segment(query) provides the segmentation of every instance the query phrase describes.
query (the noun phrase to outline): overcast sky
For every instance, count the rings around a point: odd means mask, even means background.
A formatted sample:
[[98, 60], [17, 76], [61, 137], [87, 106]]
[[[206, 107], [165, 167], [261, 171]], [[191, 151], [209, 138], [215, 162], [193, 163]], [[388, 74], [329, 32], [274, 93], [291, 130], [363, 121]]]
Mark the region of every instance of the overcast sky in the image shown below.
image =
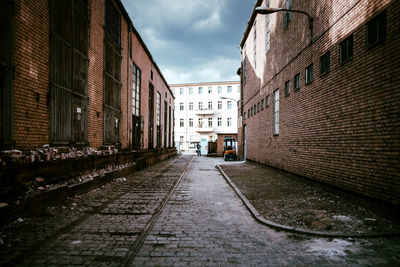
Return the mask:
[[169, 84], [195, 82], [238, 81], [240, 77], [235, 73], [240, 66], [240, 51], [238, 47], [254, 6], [255, 0], [122, 0], [124, 5], [132, 20], [135, 27], [142, 37]]

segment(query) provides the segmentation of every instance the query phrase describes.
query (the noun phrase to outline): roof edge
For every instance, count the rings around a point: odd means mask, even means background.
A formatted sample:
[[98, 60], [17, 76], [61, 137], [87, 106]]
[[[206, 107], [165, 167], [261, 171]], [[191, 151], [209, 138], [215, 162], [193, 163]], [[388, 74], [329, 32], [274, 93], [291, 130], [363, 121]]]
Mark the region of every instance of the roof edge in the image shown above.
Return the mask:
[[240, 43], [240, 47], [243, 48], [244, 44], [246, 41], [252, 27], [255, 19], [257, 15], [254, 11], [256, 7], [260, 7], [263, 1], [264, 0], [257, 0], [254, 7], [250, 18], [247, 24], [246, 29], [243, 35], [243, 37]]

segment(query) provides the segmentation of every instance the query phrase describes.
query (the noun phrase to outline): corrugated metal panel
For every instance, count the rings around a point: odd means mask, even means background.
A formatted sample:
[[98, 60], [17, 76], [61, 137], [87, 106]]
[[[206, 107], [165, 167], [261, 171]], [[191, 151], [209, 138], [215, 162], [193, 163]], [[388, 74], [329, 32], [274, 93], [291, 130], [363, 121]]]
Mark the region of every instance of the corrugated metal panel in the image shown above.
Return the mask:
[[88, 139], [88, 123], [87, 119], [88, 95], [88, 21], [88, 5], [86, 0], [65, 1], [61, 0], [50, 0], [51, 14], [51, 52], [50, 56], [51, 64], [51, 72], [50, 77], [52, 86], [50, 106], [51, 114], [51, 125], [50, 134], [52, 143], [75, 144], [86, 144]]

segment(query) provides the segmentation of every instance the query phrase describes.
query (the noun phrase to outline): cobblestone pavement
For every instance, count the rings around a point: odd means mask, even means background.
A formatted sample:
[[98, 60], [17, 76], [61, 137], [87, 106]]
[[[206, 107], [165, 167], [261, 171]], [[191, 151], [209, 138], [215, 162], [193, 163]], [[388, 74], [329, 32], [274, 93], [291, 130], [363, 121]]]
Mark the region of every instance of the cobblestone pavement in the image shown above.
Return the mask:
[[175, 184], [191, 160], [193, 156], [187, 156], [168, 160], [126, 177], [121, 177], [111, 183], [80, 196], [73, 197], [62, 203], [56, 203], [52, 206], [44, 207], [42, 213], [26, 218], [21, 218], [10, 224], [0, 226], [0, 266], [16, 265], [20, 266], [67, 265], [89, 265], [120, 266], [129, 260], [138, 245], [139, 238], [158, 208]]
[[[261, 266], [292, 265], [338, 265], [394, 266], [400, 264], [400, 242], [399, 238], [353, 239], [338, 239], [315, 238], [275, 231], [255, 221], [231, 188], [216, 169], [214, 165], [223, 163], [222, 159], [217, 158], [195, 157], [191, 165], [192, 156], [186, 156], [169, 160], [123, 178], [83, 195], [74, 197], [63, 203], [57, 203], [44, 209], [42, 213], [30, 218], [22, 218], [11, 224], [0, 227], [0, 265], [35, 266], [83, 265], [92, 266], [171, 266], [220, 266], [243, 265]], [[189, 163], [190, 166], [167, 203], [165, 202], [174, 186], [184, 172]], [[166, 203], [161, 212], [162, 203]]]
[[242, 203], [214, 166], [224, 162], [220, 159], [214, 159], [202, 157], [196, 157], [180, 184], [161, 214], [131, 265], [134, 266], [153, 265], [164, 266], [168, 265], [183, 266], [220, 266], [243, 265], [259, 266], [306, 265], [321, 266], [342, 266], [346, 265], [363, 266], [395, 266], [400, 264], [400, 238], [352, 239], [332, 239], [311, 237], [275, 231], [265, 226], [256, 223]]

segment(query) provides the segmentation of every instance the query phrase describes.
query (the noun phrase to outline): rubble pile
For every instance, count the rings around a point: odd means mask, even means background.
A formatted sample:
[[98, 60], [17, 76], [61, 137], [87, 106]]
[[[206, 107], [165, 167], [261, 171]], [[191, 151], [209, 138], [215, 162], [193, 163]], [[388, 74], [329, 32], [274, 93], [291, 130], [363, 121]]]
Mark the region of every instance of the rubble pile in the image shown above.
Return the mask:
[[[137, 165], [135, 162], [129, 162], [129, 163], [114, 165], [107, 166], [106, 168], [88, 171], [67, 181], [59, 183], [52, 184], [48, 184], [44, 178], [40, 177], [36, 177], [34, 182], [30, 185], [28, 189], [25, 193], [23, 197], [24, 199], [28, 199], [34, 196], [39, 194], [44, 191], [49, 190], [53, 190], [58, 188], [67, 186], [69, 187], [73, 186], [93, 180], [99, 177], [102, 177], [113, 172], [121, 170], [130, 167]], [[125, 179], [120, 181], [126, 181], [126, 177]]]
[[81, 150], [79, 150], [73, 147], [52, 147], [45, 143], [42, 148], [38, 148], [34, 150], [30, 150], [29, 154], [24, 154], [22, 151], [14, 149], [15, 150], [5, 150], [0, 152], [0, 164], [5, 164], [5, 161], [10, 160], [14, 162], [38, 162], [56, 160], [62, 160], [70, 158], [74, 158], [85, 157], [95, 155], [110, 155], [118, 153], [118, 149], [114, 146], [103, 146], [98, 150], [94, 148], [86, 147]]

